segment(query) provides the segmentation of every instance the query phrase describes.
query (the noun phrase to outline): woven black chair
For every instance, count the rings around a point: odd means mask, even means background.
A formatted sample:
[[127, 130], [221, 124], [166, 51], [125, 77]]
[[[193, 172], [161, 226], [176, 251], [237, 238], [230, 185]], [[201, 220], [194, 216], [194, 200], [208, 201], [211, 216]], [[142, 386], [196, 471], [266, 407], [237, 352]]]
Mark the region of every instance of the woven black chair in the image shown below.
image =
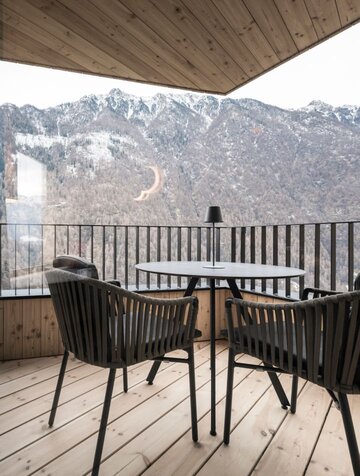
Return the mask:
[[[53, 269], [45, 272], [65, 348], [67, 353], [72, 352], [76, 358], [90, 364], [110, 369], [94, 460], [92, 475], [98, 475], [115, 377], [116, 369], [153, 359], [187, 363], [189, 367], [190, 395], [192, 430], [192, 437], [194, 441], [198, 440], [193, 344], [198, 305], [197, 297], [188, 297], [164, 300], [142, 296], [107, 283], [58, 269]], [[187, 358], [164, 357], [167, 353], [181, 348], [189, 354]], [[54, 403], [59, 401], [60, 386], [55, 392]], [[53, 404], [52, 412], [55, 416], [56, 408]]]
[[[334, 295], [340, 294], [341, 292], [333, 290], [312, 287], [308, 287], [303, 290], [301, 297], [301, 301]], [[296, 409], [296, 405], [298, 384], [298, 376], [294, 375], [293, 377], [293, 381], [291, 397], [291, 404], [290, 408], [292, 413], [295, 413]], [[353, 287], [354, 290], [360, 290], [360, 273], [358, 273], [354, 280]], [[337, 399], [333, 391], [329, 389], [326, 389], [336, 404]]]
[[53, 267], [66, 270], [70, 272], [88, 277], [95, 279], [99, 279], [99, 275], [95, 264], [89, 261], [84, 258], [79, 256], [69, 255], [58, 255], [53, 261]]
[[[270, 372], [288, 373], [305, 379], [327, 389], [341, 411], [355, 476], [360, 476], [360, 458], [350, 411], [346, 394], [360, 394], [360, 290], [344, 293], [329, 292], [333, 295], [291, 303], [277, 304], [256, 303], [233, 298], [226, 301], [226, 314], [229, 342], [229, 360], [224, 430], [224, 443], [229, 444], [234, 367], [242, 367], [266, 370]], [[258, 358], [264, 363], [260, 366], [235, 362], [235, 356], [240, 353], [244, 353]]]
[[[340, 294], [340, 292], [332, 290], [318, 288], [312, 287], [308, 287], [303, 290], [301, 297], [301, 301], [334, 295]], [[295, 413], [296, 411], [297, 398], [298, 382], [298, 376], [293, 374], [290, 409], [291, 413]], [[329, 389], [327, 390], [333, 399], [334, 397], [334, 393]]]
[[[56, 268], [65, 270], [76, 274], [95, 279], [99, 279], [98, 271], [94, 263], [91, 262], [82, 257], [71, 255], [58, 255], [53, 261], [53, 267]], [[68, 358], [68, 353], [64, 352], [62, 365], [59, 377], [60, 385], [61, 386], [65, 372]], [[127, 369], [125, 366], [123, 369], [123, 388], [124, 392], [128, 392], [128, 380]], [[120, 281], [112, 279], [105, 281], [118, 286], [122, 286], [121, 285]], [[53, 421], [49, 420], [49, 425], [52, 427]]]

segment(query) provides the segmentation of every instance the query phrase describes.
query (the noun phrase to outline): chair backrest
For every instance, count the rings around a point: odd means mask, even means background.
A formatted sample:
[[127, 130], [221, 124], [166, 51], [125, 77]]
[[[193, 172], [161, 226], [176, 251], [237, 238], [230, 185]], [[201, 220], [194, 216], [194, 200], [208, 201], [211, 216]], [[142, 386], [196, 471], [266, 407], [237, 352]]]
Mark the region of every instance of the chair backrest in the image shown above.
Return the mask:
[[61, 255], [56, 257], [53, 261], [53, 267], [61, 269], [91, 278], [95, 279], [99, 279], [98, 271], [95, 264], [81, 257], [72, 255]]
[[360, 290], [360, 274], [359, 272], [355, 278], [354, 283], [354, 290]]
[[191, 297], [163, 300], [139, 295], [108, 283], [89, 278], [59, 269], [52, 269], [46, 272], [46, 276], [65, 348], [73, 353], [79, 359], [92, 364], [104, 367], [122, 367], [163, 355], [170, 351], [189, 347], [193, 343], [198, 305], [197, 298]]
[[[303, 291], [301, 296], [301, 300], [313, 299], [315, 298], [328, 296], [333, 295], [339, 294], [343, 291], [339, 291], [324, 289], [315, 288], [309, 287], [311, 288], [305, 288]], [[360, 290], [360, 273], [358, 273], [354, 280], [353, 286], [353, 290]]]
[[332, 295], [336, 295], [341, 293], [341, 291], [337, 291], [325, 289], [311, 288], [305, 288], [302, 293], [301, 298], [301, 300], [308, 300]]
[[273, 365], [332, 390], [347, 393], [360, 393], [360, 290], [295, 303], [277, 304], [256, 303], [237, 299], [229, 299], [226, 305], [229, 342], [236, 352], [244, 352], [257, 357], [266, 363]]

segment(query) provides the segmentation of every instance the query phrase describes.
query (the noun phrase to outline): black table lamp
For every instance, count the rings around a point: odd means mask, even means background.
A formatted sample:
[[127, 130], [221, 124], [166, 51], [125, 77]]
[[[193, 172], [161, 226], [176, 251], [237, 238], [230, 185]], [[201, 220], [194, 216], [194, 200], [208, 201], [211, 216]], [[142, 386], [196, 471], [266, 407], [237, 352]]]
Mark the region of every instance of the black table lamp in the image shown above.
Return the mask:
[[210, 268], [222, 268], [222, 266], [216, 266], [215, 263], [215, 223], [222, 223], [223, 221], [220, 207], [218, 206], [209, 206], [206, 213], [205, 219], [205, 223], [212, 223], [213, 234], [212, 243], [212, 265], [208, 265], [203, 267]]

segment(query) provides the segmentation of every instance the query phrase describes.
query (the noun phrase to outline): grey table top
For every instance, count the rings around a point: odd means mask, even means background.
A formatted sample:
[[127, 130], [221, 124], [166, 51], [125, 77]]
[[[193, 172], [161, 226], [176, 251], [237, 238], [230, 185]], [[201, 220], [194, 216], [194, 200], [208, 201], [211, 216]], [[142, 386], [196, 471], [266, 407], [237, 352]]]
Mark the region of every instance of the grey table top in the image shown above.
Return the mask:
[[306, 273], [303, 269], [279, 266], [246, 263], [216, 262], [216, 266], [221, 266], [221, 268], [216, 268], [206, 267], [211, 265], [211, 262], [195, 261], [160, 261], [158, 262], [148, 262], [135, 265], [136, 269], [143, 271], [152, 273], [176, 276], [223, 279], [239, 279], [237, 278], [253, 279], [288, 278], [302, 276]]

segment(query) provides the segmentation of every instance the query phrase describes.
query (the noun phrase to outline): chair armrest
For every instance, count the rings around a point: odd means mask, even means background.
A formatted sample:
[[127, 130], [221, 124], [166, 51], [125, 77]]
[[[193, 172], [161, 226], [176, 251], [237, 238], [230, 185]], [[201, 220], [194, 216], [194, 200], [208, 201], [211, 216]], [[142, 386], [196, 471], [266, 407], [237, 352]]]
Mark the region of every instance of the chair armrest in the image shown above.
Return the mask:
[[304, 289], [301, 297], [301, 301], [309, 299], [309, 295], [312, 294], [311, 299], [320, 297], [324, 297], [334, 295], [341, 294], [341, 292], [332, 290], [317, 288], [312, 287], [308, 287]]
[[119, 280], [111, 279], [107, 280], [105, 280], [105, 282], [116, 286], [121, 287], [121, 284]]

